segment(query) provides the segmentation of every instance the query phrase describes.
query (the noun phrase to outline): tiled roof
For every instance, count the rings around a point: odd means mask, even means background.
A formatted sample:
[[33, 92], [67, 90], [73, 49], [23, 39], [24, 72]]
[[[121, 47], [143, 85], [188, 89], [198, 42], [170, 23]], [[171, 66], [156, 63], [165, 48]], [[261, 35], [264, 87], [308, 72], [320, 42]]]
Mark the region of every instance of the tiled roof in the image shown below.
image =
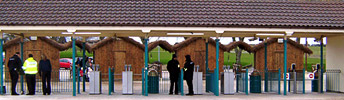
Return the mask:
[[291, 1], [285, 1], [237, 0], [154, 0], [132, 0], [86, 1], [70, 1], [66, 0], [46, 1], [32, 1], [0, 0], [0, 25], [42, 25], [73, 26], [77, 25], [98, 26], [183, 26], [217, 27], [269, 27], [292, 28], [331, 28], [344, 29], [344, 2], [338, 2], [308, 1], [303, 2]]

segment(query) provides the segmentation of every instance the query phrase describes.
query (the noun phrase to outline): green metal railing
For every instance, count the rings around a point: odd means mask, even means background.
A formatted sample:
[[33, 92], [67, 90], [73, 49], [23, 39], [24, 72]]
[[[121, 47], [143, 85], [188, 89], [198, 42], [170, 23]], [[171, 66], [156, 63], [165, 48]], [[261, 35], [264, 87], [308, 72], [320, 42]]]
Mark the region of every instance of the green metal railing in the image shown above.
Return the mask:
[[[51, 74], [51, 92], [54, 93], [72, 92], [72, 80], [71, 71], [69, 70], [53, 70]], [[4, 86], [7, 88], [5, 89], [6, 93], [11, 93], [11, 80], [8, 71], [5, 71], [5, 82]], [[36, 78], [36, 91], [37, 93], [41, 93], [42, 91], [42, 80], [41, 78], [37, 73]], [[19, 84], [20, 84], [18, 81], [16, 88], [16, 92], [19, 93], [23, 90], [27, 90], [27, 85], [25, 81], [23, 80], [24, 81], [23, 85], [23, 89]], [[20, 81], [21, 81], [21, 79], [17, 80]]]
[[268, 86], [266, 87], [264, 88], [268, 90], [264, 92], [277, 92], [279, 95], [280, 93], [281, 88], [280, 90], [281, 84], [280, 85], [281, 77], [281, 70], [279, 69], [277, 70], [268, 70], [264, 72], [265, 74], [265, 78], [268, 78], [264, 80], [267, 80], [267, 82], [265, 86]]

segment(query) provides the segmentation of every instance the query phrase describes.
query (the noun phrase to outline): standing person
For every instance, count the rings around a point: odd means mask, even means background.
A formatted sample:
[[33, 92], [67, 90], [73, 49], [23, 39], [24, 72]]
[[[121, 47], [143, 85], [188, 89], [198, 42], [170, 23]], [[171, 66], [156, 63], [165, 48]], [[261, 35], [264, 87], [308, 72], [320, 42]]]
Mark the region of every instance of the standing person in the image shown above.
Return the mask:
[[193, 75], [194, 63], [191, 59], [191, 56], [190, 55], [186, 55], [186, 57], [185, 55], [186, 61], [184, 65], [184, 71], [185, 75], [184, 76], [184, 80], [186, 80], [188, 87], [189, 93], [185, 95], [191, 96], [194, 95], [192, 80], [193, 80]]
[[25, 60], [24, 64], [23, 65], [23, 69], [25, 72], [27, 85], [29, 92], [27, 95], [35, 95], [35, 88], [36, 82], [36, 78], [35, 78], [38, 71], [37, 64], [37, 63], [34, 59], [32, 54], [29, 54], [29, 58]]
[[89, 78], [90, 76], [90, 74], [89, 73], [94, 70], [92, 68], [93, 63], [92, 65], [92, 60], [89, 56], [87, 59], [88, 59], [86, 65], [86, 73], [85, 73]]
[[21, 65], [22, 67], [22, 62], [19, 56], [20, 56], [20, 53], [19, 52], [15, 52], [17, 53], [15, 54], [10, 58], [9, 59], [8, 64], [11, 80], [11, 95], [20, 95], [16, 93], [16, 87], [18, 80], [19, 74], [17, 73], [21, 73], [22, 70]]
[[39, 75], [40, 75], [42, 79], [42, 83], [43, 89], [42, 87], [43, 93], [43, 95], [50, 95], [51, 93], [51, 75], [52, 67], [49, 59], [47, 59], [47, 58], [43, 53], [42, 58], [43, 59], [39, 61]]
[[170, 90], [169, 94], [172, 95], [173, 93], [173, 88], [175, 85], [175, 95], [178, 95], [178, 79], [180, 71], [179, 66], [179, 62], [178, 62], [176, 54], [173, 54], [172, 60], [169, 61], [167, 65], [167, 69], [170, 74], [170, 81], [171, 85], [170, 86]]

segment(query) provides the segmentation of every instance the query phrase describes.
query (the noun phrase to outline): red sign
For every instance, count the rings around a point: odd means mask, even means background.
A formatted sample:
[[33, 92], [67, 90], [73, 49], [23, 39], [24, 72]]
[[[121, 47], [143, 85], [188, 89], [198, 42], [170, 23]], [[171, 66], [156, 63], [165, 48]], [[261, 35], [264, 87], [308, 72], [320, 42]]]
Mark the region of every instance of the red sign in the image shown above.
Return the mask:
[[309, 74], [309, 78], [313, 78], [315, 76], [313, 74]]

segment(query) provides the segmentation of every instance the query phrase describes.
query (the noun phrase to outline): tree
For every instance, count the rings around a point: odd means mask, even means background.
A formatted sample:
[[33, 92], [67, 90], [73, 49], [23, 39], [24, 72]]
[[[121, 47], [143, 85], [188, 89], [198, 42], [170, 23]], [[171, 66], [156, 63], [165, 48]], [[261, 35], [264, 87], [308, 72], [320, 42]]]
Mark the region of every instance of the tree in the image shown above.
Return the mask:
[[106, 37], [99, 37], [100, 39], [100, 41], [104, 39]]
[[51, 37], [51, 39], [56, 41], [57, 43], [59, 39], [57, 38], [59, 37]]
[[300, 42], [301, 41], [299, 37], [297, 37], [296, 40], [299, 44]]
[[[241, 59], [242, 49], [240, 48], [235, 48], [236, 58], [236, 64], [241, 64]], [[244, 41], [244, 38], [246, 37], [238, 37], [238, 41]], [[235, 40], [236, 42], [236, 37], [232, 37], [234, 43]]]
[[66, 43], [66, 38], [64, 37], [59, 37], [59, 38], [58, 42], [64, 44], [62, 43]]
[[15, 35], [11, 34], [4, 33], [3, 35], [3, 39], [5, 43], [6, 42], [15, 38]]
[[144, 41], [145, 38], [144, 37], [140, 37], [141, 42], [144, 44], [145, 40]]

